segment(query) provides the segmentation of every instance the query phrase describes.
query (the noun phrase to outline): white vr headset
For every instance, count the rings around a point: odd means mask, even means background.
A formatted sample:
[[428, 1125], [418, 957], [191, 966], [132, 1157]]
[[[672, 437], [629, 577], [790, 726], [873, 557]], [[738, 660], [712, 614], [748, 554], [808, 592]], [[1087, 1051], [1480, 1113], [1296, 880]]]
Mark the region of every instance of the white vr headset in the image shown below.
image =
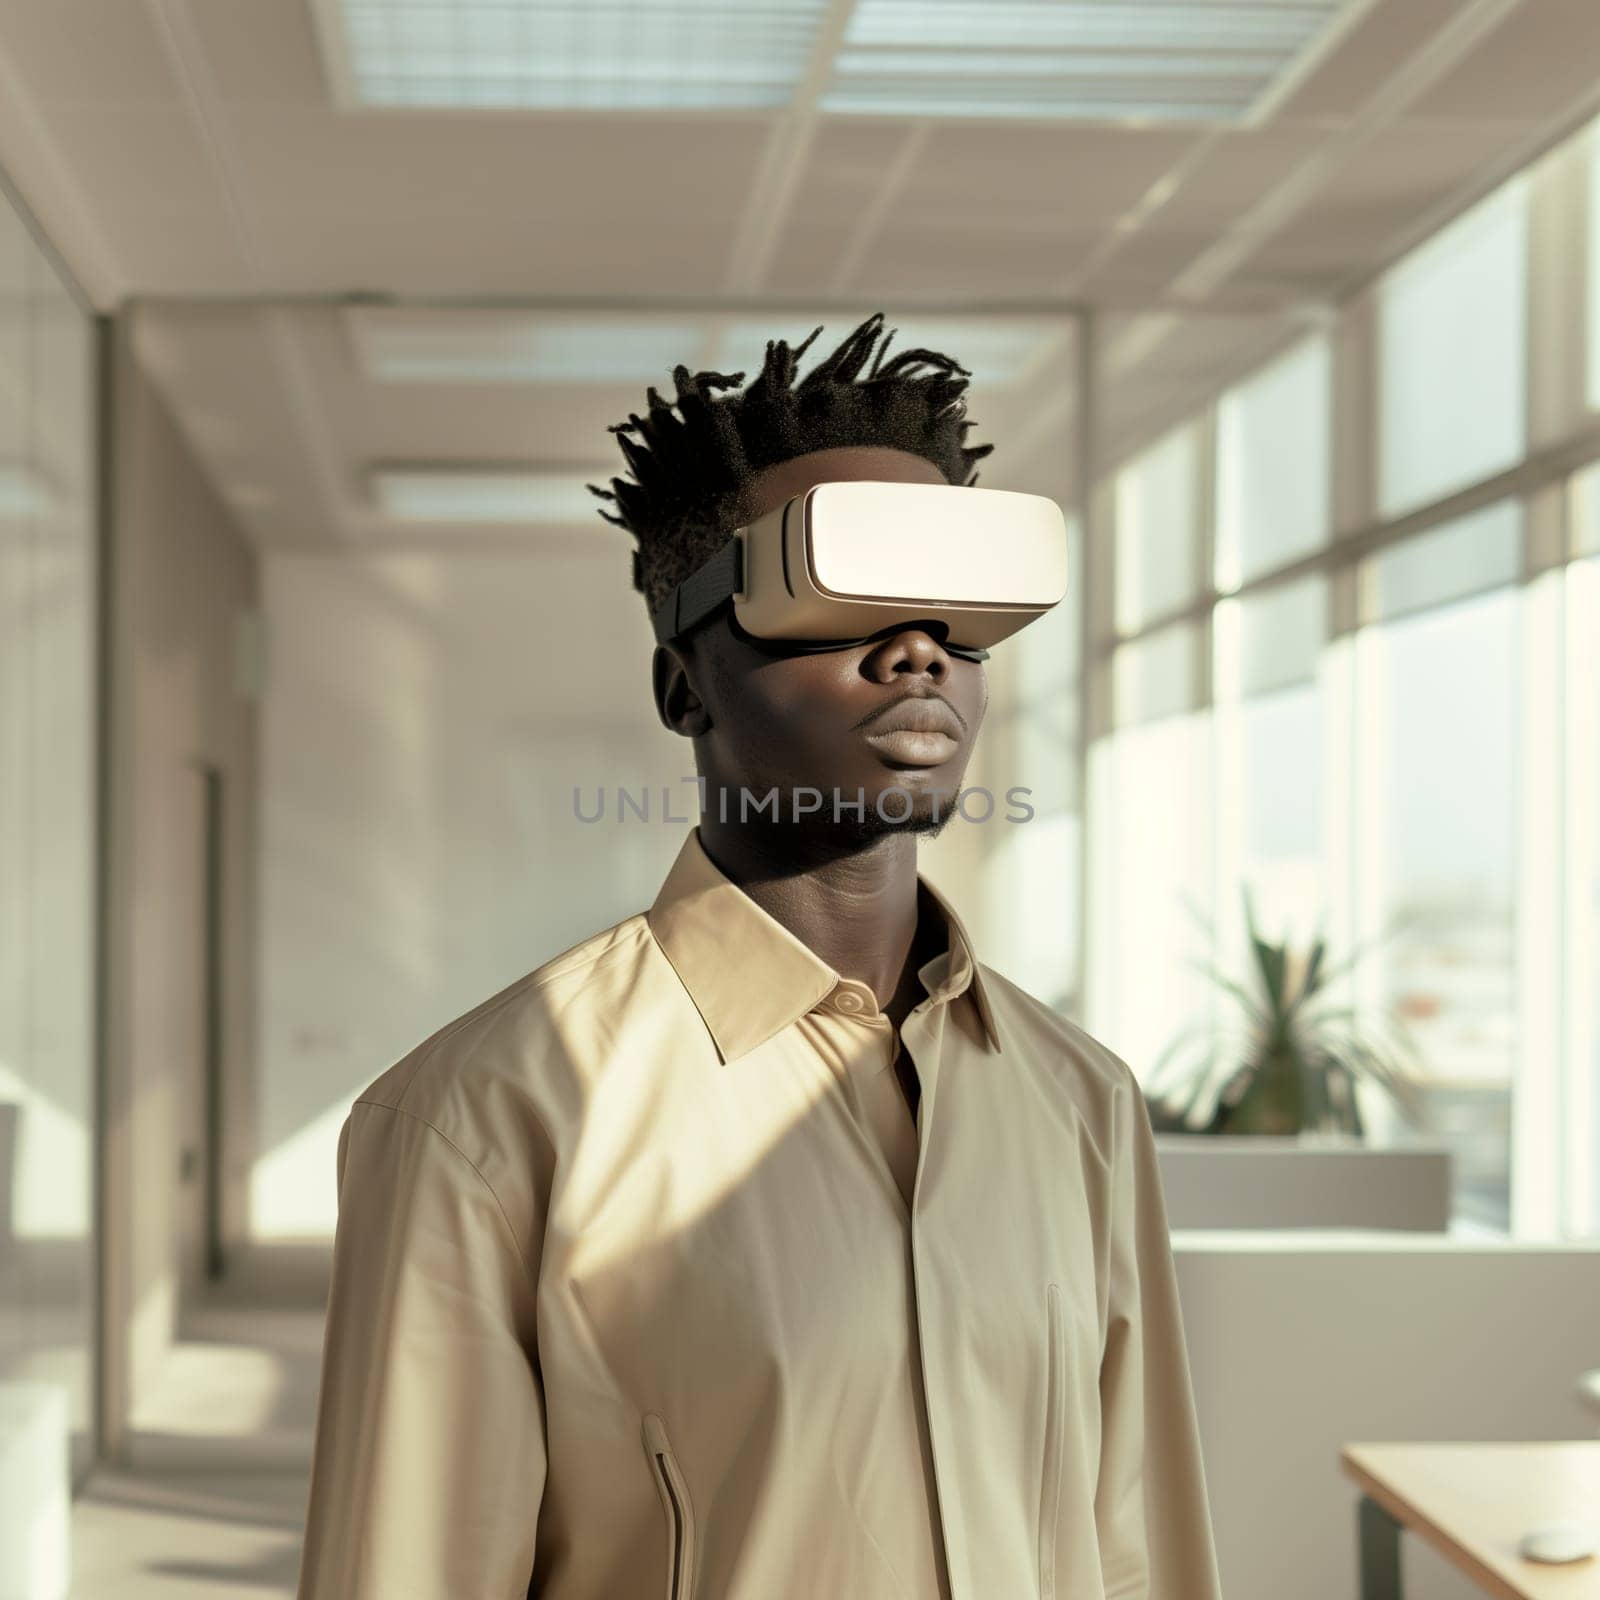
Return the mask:
[[1067, 535], [1062, 509], [1047, 497], [999, 490], [898, 482], [844, 481], [819, 484], [736, 532], [718, 552], [667, 595], [650, 619], [658, 642], [670, 643], [732, 601], [728, 624], [737, 635], [759, 648], [783, 655], [845, 648], [912, 624], [932, 625], [947, 652], [972, 660], [1061, 602], [1068, 585]]

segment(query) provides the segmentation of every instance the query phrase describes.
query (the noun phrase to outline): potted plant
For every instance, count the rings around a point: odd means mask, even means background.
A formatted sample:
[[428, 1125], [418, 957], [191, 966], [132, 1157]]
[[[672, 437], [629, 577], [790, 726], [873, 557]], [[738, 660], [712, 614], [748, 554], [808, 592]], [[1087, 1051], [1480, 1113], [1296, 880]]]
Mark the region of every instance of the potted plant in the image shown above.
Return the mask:
[[1250, 952], [1248, 970], [1241, 979], [1230, 978], [1212, 961], [1196, 963], [1236, 1005], [1233, 1021], [1219, 1028], [1210, 1022], [1184, 1030], [1163, 1053], [1146, 1082], [1146, 1097], [1155, 1131], [1277, 1135], [1340, 1133], [1359, 1137], [1365, 1131], [1355, 1090], [1358, 1083], [1372, 1084], [1390, 1097], [1403, 1117], [1415, 1126], [1421, 1120], [1413, 1051], [1403, 1034], [1370, 1022], [1358, 1026], [1355, 1008], [1330, 1004], [1329, 989], [1354, 968], [1358, 955], [1330, 970], [1326, 942], [1319, 934], [1301, 950], [1262, 938], [1248, 888], [1243, 901]]

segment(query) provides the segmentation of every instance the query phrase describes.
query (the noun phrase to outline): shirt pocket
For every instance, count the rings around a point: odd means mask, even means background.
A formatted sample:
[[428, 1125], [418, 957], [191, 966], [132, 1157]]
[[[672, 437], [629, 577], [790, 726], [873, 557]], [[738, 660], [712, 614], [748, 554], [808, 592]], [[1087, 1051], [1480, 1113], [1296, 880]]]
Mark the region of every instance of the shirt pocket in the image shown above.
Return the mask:
[[643, 1442], [667, 1521], [668, 1549], [665, 1592], [666, 1600], [692, 1600], [696, 1547], [696, 1532], [693, 1508], [681, 1469], [671, 1448], [663, 1422], [658, 1415], [651, 1413], [643, 1417]]
[[1061, 1484], [1062, 1454], [1064, 1442], [1067, 1375], [1065, 1321], [1061, 1290], [1056, 1283], [1046, 1285], [1046, 1362], [1045, 1421], [1038, 1537], [1039, 1585], [1041, 1600], [1054, 1600], [1056, 1593], [1056, 1560]]

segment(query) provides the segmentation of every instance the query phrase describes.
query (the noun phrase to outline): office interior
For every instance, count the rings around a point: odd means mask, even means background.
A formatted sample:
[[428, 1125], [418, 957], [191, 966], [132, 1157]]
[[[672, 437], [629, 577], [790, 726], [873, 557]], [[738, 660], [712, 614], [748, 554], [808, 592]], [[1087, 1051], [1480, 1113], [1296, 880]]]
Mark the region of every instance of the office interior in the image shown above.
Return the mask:
[[[335, 1142], [354, 1095], [422, 1038], [584, 936], [647, 905], [681, 841], [686, 758], [649, 704], [649, 624], [628, 579], [628, 542], [584, 488], [620, 468], [609, 433], [676, 364], [749, 372], [771, 337], [840, 336], [869, 312], [967, 366], [985, 485], [1049, 495], [1067, 509], [1073, 567], [1068, 602], [993, 654], [989, 716], [969, 783], [1032, 792], [1029, 822], [963, 817], [922, 851], [984, 958], [1121, 1054], [1160, 1104], [1210, 1084], [1160, 1146], [1222, 1576], [1233, 1600], [1363, 1594], [1349, 1444], [1594, 1441], [1600, 1426], [1600, 1072], [1600, 10], [1589, 0], [1309, 0], [1291, 5], [783, 0], [731, 14], [688, 0], [207, 0], [4, 0], [0, 24], [0, 1588], [21, 1597], [293, 1595], [336, 1203]], [[1253, 1060], [1262, 955], [1251, 930], [1297, 982], [1320, 944], [1336, 1059], [1395, 1063], [1406, 1093], [1355, 1077], [1360, 1126], [1202, 1131], [1227, 1071]], [[1447, 1600], [1487, 1591], [1434, 1542], [1406, 1539], [1405, 1594]], [[597, 789], [622, 785], [654, 811], [585, 823]]]

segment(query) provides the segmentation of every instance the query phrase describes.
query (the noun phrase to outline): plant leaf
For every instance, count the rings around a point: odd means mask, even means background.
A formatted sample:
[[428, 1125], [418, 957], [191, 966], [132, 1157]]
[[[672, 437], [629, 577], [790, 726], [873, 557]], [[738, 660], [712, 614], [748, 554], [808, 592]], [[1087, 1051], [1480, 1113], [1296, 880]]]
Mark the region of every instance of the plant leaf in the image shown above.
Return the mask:
[[1296, 1006], [1302, 1005], [1319, 991], [1319, 977], [1326, 950], [1325, 942], [1320, 937], [1312, 945]]
[[1192, 958], [1189, 965], [1238, 1000], [1256, 1023], [1264, 1028], [1270, 1026], [1272, 1019], [1270, 1012], [1240, 983], [1226, 976], [1213, 964]]

